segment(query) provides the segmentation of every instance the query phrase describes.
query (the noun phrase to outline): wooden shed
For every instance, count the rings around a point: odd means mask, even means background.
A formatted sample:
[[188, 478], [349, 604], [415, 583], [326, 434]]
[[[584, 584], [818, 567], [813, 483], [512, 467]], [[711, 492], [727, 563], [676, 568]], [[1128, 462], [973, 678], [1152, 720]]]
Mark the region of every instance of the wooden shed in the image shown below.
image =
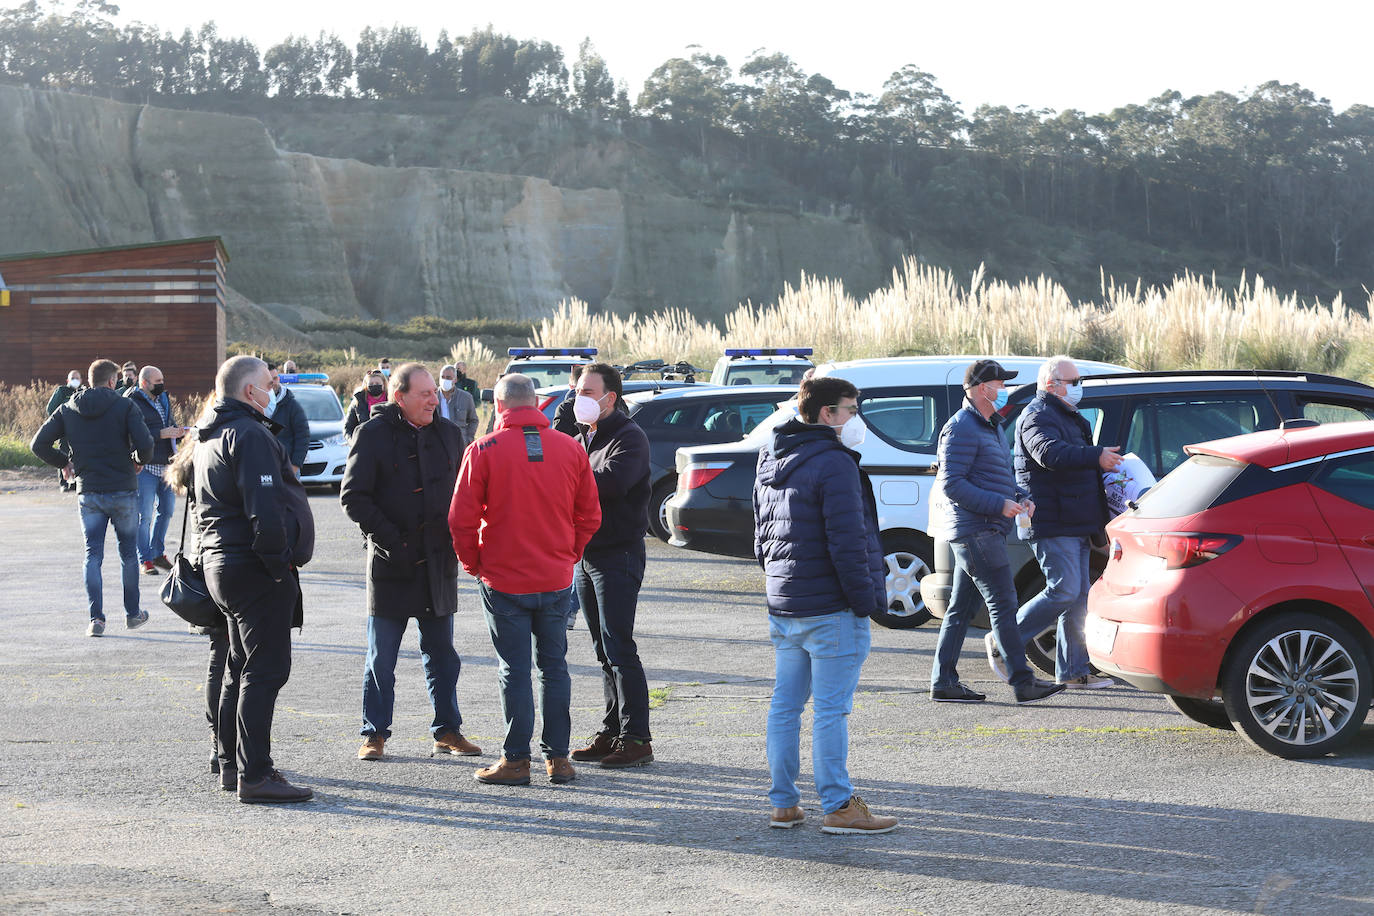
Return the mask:
[[225, 273], [228, 257], [220, 238], [210, 237], [77, 251], [0, 256], [0, 281], [9, 295], [0, 294], [0, 381], [18, 385], [36, 381], [58, 385], [74, 367], [84, 374], [96, 358], [160, 367], [170, 391], [183, 396], [209, 391], [226, 350]]

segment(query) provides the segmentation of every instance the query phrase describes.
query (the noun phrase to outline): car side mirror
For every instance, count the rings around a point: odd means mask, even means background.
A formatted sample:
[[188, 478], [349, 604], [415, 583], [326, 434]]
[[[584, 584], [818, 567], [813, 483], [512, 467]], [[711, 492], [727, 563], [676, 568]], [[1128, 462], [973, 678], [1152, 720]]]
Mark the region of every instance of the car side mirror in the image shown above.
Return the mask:
[[480, 390], [480, 400], [485, 403], [493, 403], [494, 399], [494, 389], [490, 388], [485, 388]]

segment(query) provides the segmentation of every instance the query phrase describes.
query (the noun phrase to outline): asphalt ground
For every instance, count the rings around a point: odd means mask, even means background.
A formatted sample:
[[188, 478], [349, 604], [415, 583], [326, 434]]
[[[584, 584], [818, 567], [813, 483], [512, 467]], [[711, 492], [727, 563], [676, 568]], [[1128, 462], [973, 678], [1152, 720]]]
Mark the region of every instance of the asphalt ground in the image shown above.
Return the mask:
[[[641, 769], [611, 772], [582, 764], [572, 785], [551, 786], [537, 770], [531, 787], [484, 787], [471, 774], [499, 755], [502, 727], [491, 647], [472, 582], [462, 581], [455, 639], [464, 663], [458, 689], [467, 734], [485, 749], [482, 758], [429, 758], [428, 707], [415, 636], [408, 635], [398, 667], [396, 721], [383, 763], [356, 761], [364, 645], [364, 583], [361, 542], [331, 493], [312, 496], [319, 534], [316, 558], [303, 573], [307, 622], [294, 641], [294, 671], [278, 702], [273, 747], [279, 768], [317, 793], [308, 805], [242, 806], [210, 774], [202, 682], [208, 647], [157, 602], [157, 579], [143, 579], [143, 601], [153, 620], [137, 632], [121, 625], [113, 533], [106, 557], [107, 636], [87, 639], [77, 506], [43, 475], [0, 477], [0, 911], [29, 913], [407, 913], [608, 911], [612, 912], [1157, 913], [1241, 912], [1353, 914], [1374, 911], [1374, 725], [1341, 755], [1311, 762], [1286, 762], [1175, 714], [1162, 698], [1121, 686], [1018, 708], [981, 659], [979, 631], [971, 632], [960, 674], [991, 698], [978, 706], [931, 704], [927, 685], [936, 632], [877, 629], [852, 714], [850, 767], [858, 791], [878, 811], [900, 817], [899, 830], [879, 837], [825, 836], [803, 744], [804, 829], [768, 830], [764, 731], [772, 668], [760, 574], [752, 563], [679, 551], [651, 541], [637, 635], [657, 705], [652, 714], [656, 763]], [[570, 639], [574, 738], [591, 734], [600, 718], [600, 677], [584, 622]]]

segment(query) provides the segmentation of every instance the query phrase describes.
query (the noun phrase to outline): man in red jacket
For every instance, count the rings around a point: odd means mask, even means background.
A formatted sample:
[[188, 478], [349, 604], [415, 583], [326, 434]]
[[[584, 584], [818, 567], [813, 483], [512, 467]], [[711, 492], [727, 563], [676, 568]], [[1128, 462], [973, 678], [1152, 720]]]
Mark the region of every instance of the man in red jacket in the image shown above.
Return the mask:
[[571, 682], [566, 663], [566, 628], [573, 567], [602, 521], [598, 493], [586, 453], [574, 439], [550, 429], [548, 421], [538, 409], [533, 381], [517, 372], [499, 379], [494, 394], [498, 419], [495, 432], [476, 440], [465, 452], [448, 518], [455, 550], [464, 570], [479, 579], [484, 611], [499, 661], [498, 675], [506, 732], [501, 761], [474, 774], [479, 782], [504, 785], [527, 785], [530, 781], [530, 745], [534, 723], [530, 645], [533, 637], [540, 678], [543, 722], [541, 745], [550, 781], [565, 784], [576, 777], [569, 759]]

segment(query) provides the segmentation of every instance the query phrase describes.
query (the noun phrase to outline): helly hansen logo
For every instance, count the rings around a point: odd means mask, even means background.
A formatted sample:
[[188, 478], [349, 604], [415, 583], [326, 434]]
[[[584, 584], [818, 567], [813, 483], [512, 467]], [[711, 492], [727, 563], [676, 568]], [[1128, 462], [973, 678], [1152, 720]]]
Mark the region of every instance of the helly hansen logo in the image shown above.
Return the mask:
[[274, 477], [270, 474], [260, 475], [260, 485], [266, 487], [270, 487], [274, 485]]

